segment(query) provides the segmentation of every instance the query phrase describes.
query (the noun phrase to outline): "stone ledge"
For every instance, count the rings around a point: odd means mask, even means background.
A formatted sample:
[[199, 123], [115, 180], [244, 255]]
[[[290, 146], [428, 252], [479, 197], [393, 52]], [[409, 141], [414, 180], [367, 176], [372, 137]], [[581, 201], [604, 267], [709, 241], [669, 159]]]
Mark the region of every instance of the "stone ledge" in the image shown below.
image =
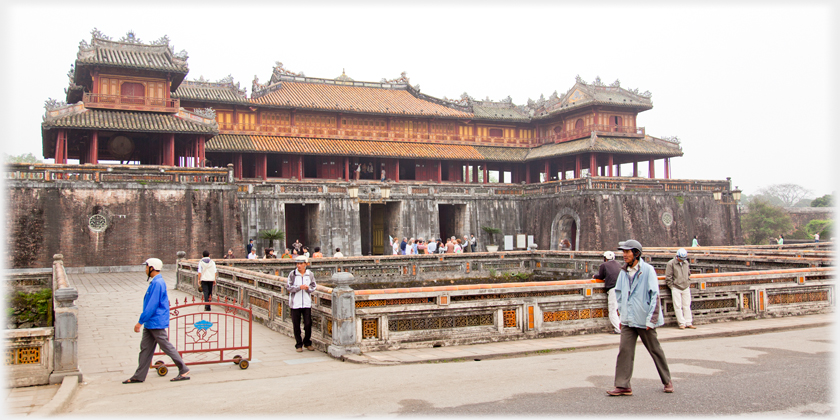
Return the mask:
[[40, 417], [58, 414], [66, 408], [78, 388], [80, 376], [65, 376], [62, 381], [60, 388], [50, 402], [49, 402], [31, 415]]

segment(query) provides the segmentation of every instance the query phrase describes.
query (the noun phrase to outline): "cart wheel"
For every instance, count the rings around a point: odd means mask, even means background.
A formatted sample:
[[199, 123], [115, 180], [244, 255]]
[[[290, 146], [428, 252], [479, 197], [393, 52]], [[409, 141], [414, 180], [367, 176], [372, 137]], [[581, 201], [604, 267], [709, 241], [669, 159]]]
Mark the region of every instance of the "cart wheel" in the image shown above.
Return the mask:
[[157, 368], [164, 365], [165, 363], [161, 360], [159, 360], [155, 362], [154, 367]]
[[168, 372], [168, 368], [165, 366], [161, 366], [157, 368], [157, 372], [159, 376], [166, 376]]
[[248, 368], [249, 366], [249, 361], [244, 359], [243, 359], [238, 363], [240, 368], [243, 369], [243, 370]]
[[242, 357], [239, 355], [235, 355], [233, 358], [233, 363], [238, 364], [242, 361]]

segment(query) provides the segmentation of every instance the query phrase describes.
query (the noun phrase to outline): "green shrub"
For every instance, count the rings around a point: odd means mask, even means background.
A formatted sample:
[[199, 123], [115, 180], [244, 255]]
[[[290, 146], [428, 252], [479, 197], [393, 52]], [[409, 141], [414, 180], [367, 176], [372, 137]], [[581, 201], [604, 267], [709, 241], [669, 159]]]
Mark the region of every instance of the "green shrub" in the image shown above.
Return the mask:
[[31, 293], [18, 292], [11, 297], [7, 310], [8, 322], [18, 324], [33, 323], [35, 327], [45, 327], [52, 326], [53, 317], [52, 310], [52, 293], [51, 289], [43, 289], [43, 290]]

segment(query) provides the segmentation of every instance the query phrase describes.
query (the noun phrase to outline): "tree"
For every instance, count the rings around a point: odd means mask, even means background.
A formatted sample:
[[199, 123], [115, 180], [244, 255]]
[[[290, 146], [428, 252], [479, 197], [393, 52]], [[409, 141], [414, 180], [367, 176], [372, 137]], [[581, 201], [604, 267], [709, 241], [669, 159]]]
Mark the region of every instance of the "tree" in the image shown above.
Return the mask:
[[789, 232], [792, 228], [792, 223], [789, 215], [781, 208], [772, 205], [763, 200], [755, 199], [748, 204], [748, 213], [742, 216], [741, 222], [743, 231], [746, 237], [746, 243], [754, 245], [759, 244], [765, 244], [768, 239]]
[[41, 163], [43, 162], [31, 153], [22, 154], [18, 155], [9, 155], [4, 153], [4, 161], [7, 163]]
[[274, 248], [274, 240], [283, 240], [285, 237], [285, 232], [278, 229], [270, 229], [268, 230], [263, 230], [259, 232], [259, 238], [269, 240], [270, 246], [272, 248]]
[[811, 201], [811, 207], [834, 207], [833, 198], [833, 194], [827, 194], [817, 198]]
[[805, 225], [804, 230], [813, 238], [814, 234], [818, 233], [821, 238], [829, 239], [833, 234], [833, 220], [819, 220], [815, 219], [810, 221]]
[[797, 184], [776, 184], [759, 189], [759, 194], [776, 198], [781, 201], [782, 205], [785, 207], [793, 207], [801, 200], [806, 197], [812, 195], [811, 191]]
[[490, 236], [491, 240], [491, 245], [496, 245], [495, 240], [495, 234], [501, 233], [501, 229], [487, 226], [482, 226], [481, 229], [483, 230]]

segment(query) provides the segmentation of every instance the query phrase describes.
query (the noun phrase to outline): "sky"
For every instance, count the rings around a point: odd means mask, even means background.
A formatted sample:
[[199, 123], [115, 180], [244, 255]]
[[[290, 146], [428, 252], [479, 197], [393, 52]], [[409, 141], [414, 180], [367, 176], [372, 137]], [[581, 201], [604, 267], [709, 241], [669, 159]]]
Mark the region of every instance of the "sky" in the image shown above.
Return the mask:
[[835, 123], [838, 107], [836, 75], [838, 8], [830, 1], [745, 3], [731, 2], [536, 2], [435, 2], [424, 5], [394, 2], [353, 3], [331, 2], [226, 2], [144, 2], [142, 7], [102, 1], [65, 3], [11, 0], [0, 6], [5, 98], [2, 102], [4, 133], [0, 146], [9, 155], [32, 153], [42, 159], [40, 126], [47, 98], [64, 100], [70, 66], [75, 60], [80, 40], [90, 41], [93, 27], [116, 40], [131, 30], [145, 43], [167, 35], [177, 51], [188, 51], [189, 81], [200, 76], [214, 81], [230, 75], [250, 92], [255, 75], [265, 84], [277, 60], [288, 69], [311, 77], [334, 78], [344, 72], [357, 81], [392, 79], [406, 71], [412, 85], [419, 84], [423, 93], [437, 97], [459, 98], [464, 91], [475, 98], [498, 100], [510, 96], [516, 105], [556, 92], [562, 96], [575, 82], [576, 75], [591, 83], [598, 76], [607, 85], [619, 78], [622, 87], [652, 92], [653, 109], [640, 113], [637, 123], [653, 136], [679, 136], [685, 156], [672, 159], [672, 178], [721, 180], [727, 177], [747, 195], [771, 184], [794, 183], [811, 190], [814, 198], [837, 190]]

